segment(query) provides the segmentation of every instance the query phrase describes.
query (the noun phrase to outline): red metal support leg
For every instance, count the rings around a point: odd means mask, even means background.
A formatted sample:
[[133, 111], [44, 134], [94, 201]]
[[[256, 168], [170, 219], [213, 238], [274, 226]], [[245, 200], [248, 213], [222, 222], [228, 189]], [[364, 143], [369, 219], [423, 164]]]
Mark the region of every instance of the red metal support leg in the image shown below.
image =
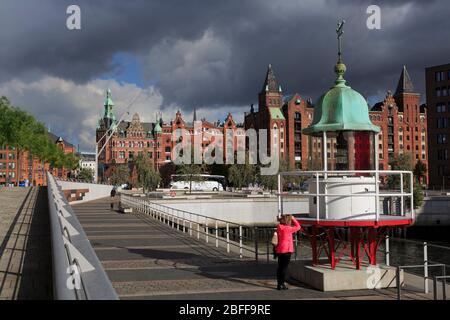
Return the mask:
[[368, 231], [369, 252], [369, 260], [371, 265], [376, 265], [376, 261], [377, 245], [378, 241], [377, 240], [377, 229], [375, 228], [370, 228]]
[[312, 251], [312, 263], [314, 266], [318, 265], [318, 260], [317, 251], [318, 253], [317, 246], [317, 228], [316, 226], [312, 226], [312, 234], [310, 238], [311, 245]]
[[331, 267], [334, 271], [336, 265], [335, 250], [334, 228], [332, 227], [331, 227], [326, 231], [327, 233], [328, 242], [329, 250], [329, 259]]
[[355, 245], [355, 253], [354, 251], [356, 265], [356, 269], [359, 270], [360, 270], [361, 266], [360, 251], [361, 243], [361, 231], [359, 228], [355, 228], [354, 234], [355, 238], [354, 237]]

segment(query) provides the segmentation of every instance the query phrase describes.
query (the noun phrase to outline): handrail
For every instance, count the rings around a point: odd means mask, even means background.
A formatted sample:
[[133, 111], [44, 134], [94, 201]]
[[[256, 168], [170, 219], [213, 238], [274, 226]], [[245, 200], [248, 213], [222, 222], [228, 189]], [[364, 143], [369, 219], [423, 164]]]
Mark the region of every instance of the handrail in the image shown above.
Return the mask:
[[[255, 249], [243, 244], [243, 240], [253, 240], [243, 235], [242, 225], [235, 222], [218, 219], [195, 213], [163, 205], [153, 202], [121, 193], [121, 202], [145, 214], [152, 214], [152, 211], [159, 213], [156, 218], [174, 228], [180, 229], [184, 232], [188, 232], [191, 237], [195, 231], [197, 239], [200, 239], [200, 235], [205, 236], [205, 241], [208, 242], [210, 237], [214, 239], [216, 243], [216, 247], [219, 247], [219, 242], [226, 244], [226, 249], [229, 254], [231, 246], [239, 248], [239, 255], [242, 259], [244, 250], [255, 254], [256, 261], [258, 258], [258, 249], [255, 241]], [[239, 231], [237, 237], [237, 241], [230, 240], [230, 226], [236, 227]], [[219, 232], [218, 222], [225, 224], [224, 236], [219, 236]], [[196, 230], [192, 227], [195, 225], [198, 226]], [[211, 229], [212, 233], [209, 232]]]
[[[425, 262], [426, 263], [419, 265], [410, 265], [396, 266], [396, 278], [397, 296], [397, 300], [401, 300], [401, 281], [400, 274], [402, 269], [415, 268], [424, 268], [425, 292], [426, 293], [428, 293], [428, 289], [427, 282], [430, 278], [428, 275], [428, 268], [433, 267], [441, 267], [443, 276], [440, 277], [445, 277], [446, 273], [446, 265], [441, 263], [435, 264], [429, 264]], [[437, 278], [440, 278], [435, 276], [433, 278], [433, 282], [434, 298], [436, 301], [437, 291]], [[445, 281], [443, 281], [444, 283], [444, 288], [443, 290], [444, 294], [444, 298], [445, 296]]]
[[54, 298], [60, 300], [88, 300], [92, 299], [99, 300], [117, 300], [118, 296], [114, 289], [79, 222], [57, 183], [55, 178], [47, 172], [50, 223], [52, 250], [53, 272], [53, 282]]

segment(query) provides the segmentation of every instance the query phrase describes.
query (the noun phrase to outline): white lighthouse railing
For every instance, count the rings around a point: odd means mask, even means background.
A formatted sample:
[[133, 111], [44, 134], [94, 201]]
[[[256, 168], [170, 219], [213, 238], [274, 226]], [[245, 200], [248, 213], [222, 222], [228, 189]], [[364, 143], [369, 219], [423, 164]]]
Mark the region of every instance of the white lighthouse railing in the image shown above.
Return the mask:
[[[320, 221], [320, 210], [325, 211], [324, 217], [328, 218], [328, 204], [337, 197], [346, 197], [350, 198], [357, 197], [361, 197], [372, 198], [375, 203], [375, 221], [380, 221], [380, 215], [387, 215], [379, 210], [380, 198], [400, 198], [400, 216], [408, 217], [414, 220], [414, 197], [413, 193], [414, 181], [413, 173], [411, 171], [391, 170], [359, 170], [337, 171], [324, 171], [297, 171], [281, 172], [278, 176], [278, 191], [279, 215], [283, 214], [283, 197], [289, 196], [304, 197], [316, 197], [315, 220]], [[359, 193], [330, 193], [326, 186], [328, 179], [335, 177], [362, 177], [373, 177], [374, 191]], [[299, 177], [308, 178], [309, 184], [314, 183], [314, 186], [308, 185], [309, 192], [291, 193], [285, 192], [283, 186], [286, 177]], [[387, 186], [386, 181], [381, 181], [384, 176], [386, 178], [390, 176], [393, 177], [397, 176], [398, 187], [394, 185], [390, 190], [380, 189], [380, 186]], [[320, 193], [320, 184], [325, 182], [324, 192]], [[405, 181], [404, 176], [410, 176], [407, 180], [408, 186], [404, 186]], [[322, 196], [325, 204], [323, 207], [319, 205]], [[409, 199], [409, 209], [404, 203]], [[343, 184], [348, 184], [348, 181], [343, 180]], [[340, 184], [334, 180], [333, 185]], [[311, 193], [312, 189], [315, 192]], [[311, 216], [311, 212], [308, 212]]]

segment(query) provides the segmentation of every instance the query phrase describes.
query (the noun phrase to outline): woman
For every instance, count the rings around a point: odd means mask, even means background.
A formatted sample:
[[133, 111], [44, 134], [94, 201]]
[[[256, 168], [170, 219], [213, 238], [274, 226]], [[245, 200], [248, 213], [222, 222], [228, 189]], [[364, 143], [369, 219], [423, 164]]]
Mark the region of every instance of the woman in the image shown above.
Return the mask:
[[278, 259], [277, 280], [277, 290], [286, 290], [288, 289], [285, 284], [286, 276], [287, 269], [290, 261], [291, 255], [294, 251], [293, 240], [292, 234], [300, 230], [301, 227], [298, 221], [291, 215], [284, 215], [279, 218], [279, 223], [277, 229], [278, 243], [276, 247], [276, 251]]

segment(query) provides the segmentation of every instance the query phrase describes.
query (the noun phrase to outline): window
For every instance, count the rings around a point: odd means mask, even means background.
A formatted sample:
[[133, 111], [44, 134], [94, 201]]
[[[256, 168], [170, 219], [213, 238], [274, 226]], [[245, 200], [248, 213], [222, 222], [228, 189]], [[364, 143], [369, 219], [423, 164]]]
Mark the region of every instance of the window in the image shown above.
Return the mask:
[[438, 103], [436, 106], [437, 111], [438, 113], [442, 112], [446, 112], [446, 104], [444, 103]]
[[437, 128], [448, 128], [449, 126], [449, 118], [437, 118]]
[[435, 77], [437, 83], [438, 82], [445, 80], [445, 73], [443, 71], [439, 71], [435, 73]]
[[436, 89], [436, 97], [441, 97], [441, 92], [442, 92], [440, 87], [439, 87], [437, 88]]
[[119, 151], [119, 159], [124, 159], [125, 157], [125, 152], [123, 151]]
[[166, 147], [165, 148], [165, 152], [171, 152], [171, 148], [168, 146]]
[[294, 117], [294, 119], [298, 121], [301, 120], [301, 114], [299, 112], [295, 112]]
[[437, 137], [437, 143], [440, 144], [446, 144], [448, 140], [447, 135], [448, 134], [438, 134]]

